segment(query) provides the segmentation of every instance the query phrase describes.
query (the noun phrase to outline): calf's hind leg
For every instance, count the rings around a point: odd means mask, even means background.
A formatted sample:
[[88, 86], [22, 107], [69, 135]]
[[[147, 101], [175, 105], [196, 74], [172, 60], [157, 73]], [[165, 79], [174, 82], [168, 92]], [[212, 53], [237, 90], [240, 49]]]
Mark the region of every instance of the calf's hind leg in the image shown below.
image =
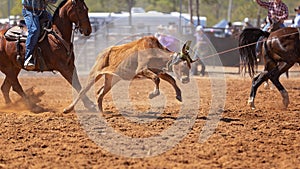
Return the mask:
[[105, 79], [104, 84], [99, 90], [97, 93], [99, 93], [98, 102], [97, 100], [98, 104], [98, 107], [100, 112], [103, 112], [103, 107], [102, 105], [104, 96], [108, 93], [115, 84], [120, 81], [120, 78], [110, 74], [105, 74]]

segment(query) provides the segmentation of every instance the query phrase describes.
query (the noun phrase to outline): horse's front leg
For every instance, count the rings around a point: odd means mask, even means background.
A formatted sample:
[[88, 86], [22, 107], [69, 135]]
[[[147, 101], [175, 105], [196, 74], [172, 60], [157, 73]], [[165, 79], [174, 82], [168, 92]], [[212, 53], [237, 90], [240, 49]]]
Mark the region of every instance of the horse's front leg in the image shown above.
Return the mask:
[[[75, 66], [74, 68], [67, 67], [67, 69], [64, 69], [60, 70], [60, 72], [62, 75], [71, 85], [78, 93], [81, 91], [82, 87], [79, 81], [79, 80]], [[91, 111], [96, 111], [96, 106], [84, 93], [81, 98], [85, 107]]]
[[258, 87], [265, 81], [267, 80], [267, 76], [266, 76], [268, 72], [266, 71], [264, 71], [262, 72], [253, 78], [252, 83], [251, 89], [250, 96], [248, 100], [248, 105], [250, 105], [251, 109], [255, 109], [255, 105], [254, 102]]

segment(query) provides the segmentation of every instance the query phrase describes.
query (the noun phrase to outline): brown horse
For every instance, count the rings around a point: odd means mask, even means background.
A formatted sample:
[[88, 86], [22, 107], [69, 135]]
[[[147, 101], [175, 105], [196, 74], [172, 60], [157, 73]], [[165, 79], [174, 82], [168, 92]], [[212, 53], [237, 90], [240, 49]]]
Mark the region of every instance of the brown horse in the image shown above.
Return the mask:
[[[60, 72], [63, 77], [78, 91], [80, 91], [81, 87], [74, 63], [75, 58], [72, 47], [72, 37], [73, 23], [75, 23], [81, 34], [88, 36], [91, 32], [91, 27], [88, 15], [88, 9], [84, 1], [85, 0], [63, 0], [55, 10], [52, 21], [52, 29], [42, 41], [37, 44], [44, 61], [44, 65], [41, 65], [38, 61], [36, 64], [36, 69], [33, 71], [51, 71], [55, 70]], [[20, 64], [16, 59], [18, 54], [16, 41], [10, 41], [6, 39], [4, 35], [7, 30], [0, 30], [0, 69], [6, 76], [1, 87], [2, 92], [6, 103], [11, 103], [11, 100], [9, 96], [10, 87], [17, 93], [31, 106], [28, 98], [22, 88], [17, 77], [21, 69]], [[92, 108], [92, 102], [85, 96], [83, 100], [87, 108]], [[21, 43], [19, 48], [23, 61], [25, 50], [24, 43]]]
[[242, 60], [247, 64], [250, 76], [253, 77], [254, 75], [256, 61], [257, 57], [255, 51], [255, 46], [256, 42], [260, 36], [264, 36], [268, 38], [263, 42], [262, 54], [264, 62], [264, 71], [259, 74], [253, 78], [251, 91], [250, 96], [248, 102], [252, 109], [255, 109], [254, 101], [258, 87], [266, 80], [270, 79], [272, 82], [280, 92], [282, 96], [285, 109], [289, 103], [289, 98], [288, 93], [282, 85], [279, 80], [280, 75], [285, 72], [289, 70], [295, 63], [300, 63], [300, 48], [299, 50], [300, 43], [299, 30], [295, 28], [286, 27], [270, 33], [261, 30], [256, 28], [252, 28], [246, 29], [240, 34], [239, 41], [240, 52]]

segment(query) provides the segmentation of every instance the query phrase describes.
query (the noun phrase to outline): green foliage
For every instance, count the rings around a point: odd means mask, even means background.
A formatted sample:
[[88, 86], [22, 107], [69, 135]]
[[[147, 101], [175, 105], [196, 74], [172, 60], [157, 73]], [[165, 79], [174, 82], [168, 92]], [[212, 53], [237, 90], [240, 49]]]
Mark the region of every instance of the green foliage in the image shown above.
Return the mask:
[[20, 15], [21, 17], [22, 13], [22, 7], [21, 2], [22, 4], [21, 0], [19, 1], [14, 1], [14, 3], [11, 8], [11, 15]]
[[[131, 2], [133, 6], [143, 7], [146, 11], [153, 10], [167, 13], [180, 10], [180, 1], [182, 2], [182, 12], [188, 13], [189, 9], [189, 0], [110, 0], [111, 1], [103, 0], [85, 0], [89, 8], [90, 12], [114, 12], [129, 11], [129, 3]], [[227, 19], [228, 6], [229, 0], [199, 0], [200, 3], [199, 8], [200, 15], [208, 17], [208, 26], [213, 25], [223, 19]], [[266, 10], [260, 7], [252, 0], [232, 0], [232, 6], [231, 17], [230, 19], [232, 22], [237, 21], [242, 21], [246, 17], [256, 19], [260, 15], [263, 19], [266, 15]], [[11, 6], [11, 15], [21, 15], [22, 6], [21, 5], [21, 0], [10, 0]], [[2, 0], [0, 3], [0, 18], [6, 18], [8, 13], [7, 4], [8, 0]], [[293, 9], [300, 4], [294, 0], [282, 0], [287, 4], [289, 8], [291, 18], [295, 14]], [[193, 6], [194, 15], [196, 15], [196, 1], [192, 0]], [[57, 4], [61, 2], [63, 0], [59, 0]]]

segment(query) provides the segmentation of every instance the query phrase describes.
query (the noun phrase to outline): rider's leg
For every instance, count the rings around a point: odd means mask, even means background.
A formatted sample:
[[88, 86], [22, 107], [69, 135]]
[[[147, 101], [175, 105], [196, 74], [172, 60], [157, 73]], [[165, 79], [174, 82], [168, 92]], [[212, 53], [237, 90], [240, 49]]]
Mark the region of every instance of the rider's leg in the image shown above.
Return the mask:
[[24, 19], [28, 29], [28, 35], [26, 41], [26, 45], [25, 60], [24, 67], [27, 69], [34, 69], [34, 60], [32, 56], [34, 51], [34, 49], [38, 41], [38, 37], [40, 33], [39, 16], [35, 12], [26, 10], [27, 9], [23, 9], [22, 11], [23, 13]]

